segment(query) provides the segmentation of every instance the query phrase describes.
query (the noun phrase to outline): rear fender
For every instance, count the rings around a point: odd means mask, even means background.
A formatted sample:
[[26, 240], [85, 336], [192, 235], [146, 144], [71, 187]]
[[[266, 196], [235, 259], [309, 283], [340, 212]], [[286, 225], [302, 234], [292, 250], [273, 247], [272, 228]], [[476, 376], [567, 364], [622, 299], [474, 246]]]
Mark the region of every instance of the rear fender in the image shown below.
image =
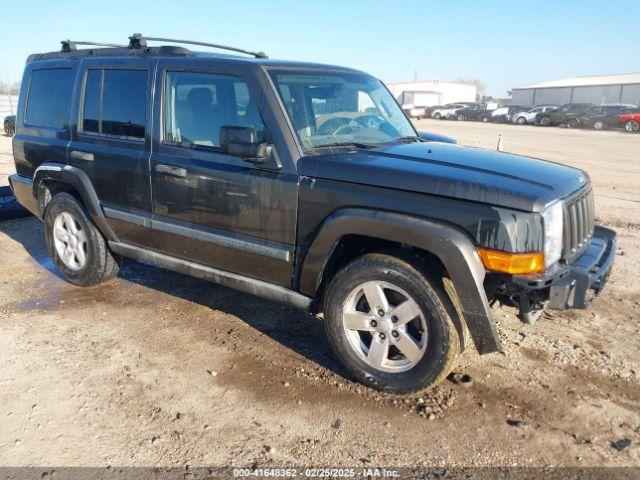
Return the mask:
[[119, 241], [108, 222], [100, 205], [99, 199], [89, 178], [85, 172], [78, 168], [73, 166], [59, 163], [47, 162], [40, 165], [35, 171], [33, 181], [33, 193], [38, 202], [39, 218], [43, 218], [45, 207], [46, 207], [42, 193], [43, 183], [47, 180], [51, 180], [67, 184], [71, 186], [78, 193], [93, 221], [102, 234], [109, 240], [114, 241]]

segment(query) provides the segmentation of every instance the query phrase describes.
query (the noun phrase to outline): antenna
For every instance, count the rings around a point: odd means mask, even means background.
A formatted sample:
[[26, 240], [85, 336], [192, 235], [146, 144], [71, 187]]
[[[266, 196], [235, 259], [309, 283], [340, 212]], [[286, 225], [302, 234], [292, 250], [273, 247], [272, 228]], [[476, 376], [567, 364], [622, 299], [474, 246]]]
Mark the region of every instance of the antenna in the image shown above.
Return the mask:
[[136, 48], [145, 48], [147, 45], [146, 41], [153, 41], [177, 43], [192, 45], [202, 46], [237, 52], [247, 54], [255, 57], [256, 58], [268, 58], [264, 52], [255, 52], [233, 47], [210, 43], [197, 41], [175, 39], [156, 37], [145, 37], [138, 33], [134, 33], [130, 38], [129, 48], [135, 49]]
[[116, 48], [126, 48], [126, 45], [108, 43], [87, 41], [80, 41], [64, 40], [60, 42], [62, 46], [61, 51], [64, 52], [69, 52], [77, 50], [77, 45], [83, 45], [100, 46]]

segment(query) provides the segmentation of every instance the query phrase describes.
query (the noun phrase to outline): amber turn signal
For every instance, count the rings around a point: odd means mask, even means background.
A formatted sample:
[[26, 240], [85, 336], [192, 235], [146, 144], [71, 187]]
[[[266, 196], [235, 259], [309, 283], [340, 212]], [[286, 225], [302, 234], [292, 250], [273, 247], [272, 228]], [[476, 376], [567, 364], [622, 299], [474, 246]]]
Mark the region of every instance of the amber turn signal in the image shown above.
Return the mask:
[[523, 274], [540, 272], [544, 270], [545, 261], [543, 252], [519, 253], [512, 253], [488, 249], [480, 248], [478, 250], [483, 263], [486, 269], [497, 272], [512, 274]]

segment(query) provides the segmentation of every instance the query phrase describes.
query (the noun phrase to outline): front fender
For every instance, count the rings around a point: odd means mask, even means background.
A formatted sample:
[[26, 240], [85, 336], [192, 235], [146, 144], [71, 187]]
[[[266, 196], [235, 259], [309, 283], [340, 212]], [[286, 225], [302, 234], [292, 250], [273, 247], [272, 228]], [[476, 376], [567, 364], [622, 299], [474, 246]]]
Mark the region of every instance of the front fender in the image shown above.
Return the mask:
[[42, 182], [47, 179], [67, 184], [71, 186], [77, 191], [81, 198], [85, 207], [99, 230], [108, 240], [115, 241], [119, 241], [108, 222], [101, 207], [98, 197], [92, 184], [86, 173], [79, 168], [69, 165], [51, 162], [42, 163], [36, 170], [33, 179], [33, 190], [34, 198], [38, 200], [39, 217], [42, 218], [45, 207], [42, 196], [39, 194], [42, 187]]
[[361, 235], [404, 244], [427, 251], [439, 258], [450, 276], [460, 301], [466, 323], [478, 352], [484, 354], [501, 350], [501, 345], [483, 285], [485, 274], [485, 270], [475, 247], [467, 235], [456, 228], [442, 223], [395, 213], [354, 208], [346, 208], [335, 212], [325, 220], [313, 242], [302, 265], [300, 276], [300, 291], [306, 295], [315, 296], [320, 285], [325, 267], [340, 239], [346, 235]]

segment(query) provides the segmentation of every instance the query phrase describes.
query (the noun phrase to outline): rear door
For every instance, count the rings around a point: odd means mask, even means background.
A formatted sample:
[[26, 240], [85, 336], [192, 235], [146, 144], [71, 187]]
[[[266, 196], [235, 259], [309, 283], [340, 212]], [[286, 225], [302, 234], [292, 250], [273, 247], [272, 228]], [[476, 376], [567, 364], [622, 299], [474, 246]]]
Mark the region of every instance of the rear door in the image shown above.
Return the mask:
[[89, 176], [110, 224], [120, 240], [143, 246], [151, 246], [150, 224], [151, 200], [149, 173], [150, 139], [150, 103], [148, 99], [153, 77], [153, 60], [120, 58], [116, 59], [91, 59], [83, 61], [80, 83], [81, 87], [76, 103], [77, 121], [72, 131], [73, 137], [69, 147], [69, 163], [80, 168]]
[[208, 65], [197, 68], [180, 59], [166, 59], [159, 62], [156, 84], [157, 97], [151, 170], [153, 205], [152, 224], [159, 251], [184, 259], [284, 285], [291, 283], [296, 224], [298, 180], [294, 165], [282, 157], [281, 167], [259, 166], [220, 150], [219, 134], [221, 125], [254, 127], [260, 138], [274, 146], [275, 156], [279, 158], [286, 149], [279, 143], [280, 129], [274, 124], [272, 109], [266, 109], [264, 86], [252, 71], [238, 61], [215, 67]]

